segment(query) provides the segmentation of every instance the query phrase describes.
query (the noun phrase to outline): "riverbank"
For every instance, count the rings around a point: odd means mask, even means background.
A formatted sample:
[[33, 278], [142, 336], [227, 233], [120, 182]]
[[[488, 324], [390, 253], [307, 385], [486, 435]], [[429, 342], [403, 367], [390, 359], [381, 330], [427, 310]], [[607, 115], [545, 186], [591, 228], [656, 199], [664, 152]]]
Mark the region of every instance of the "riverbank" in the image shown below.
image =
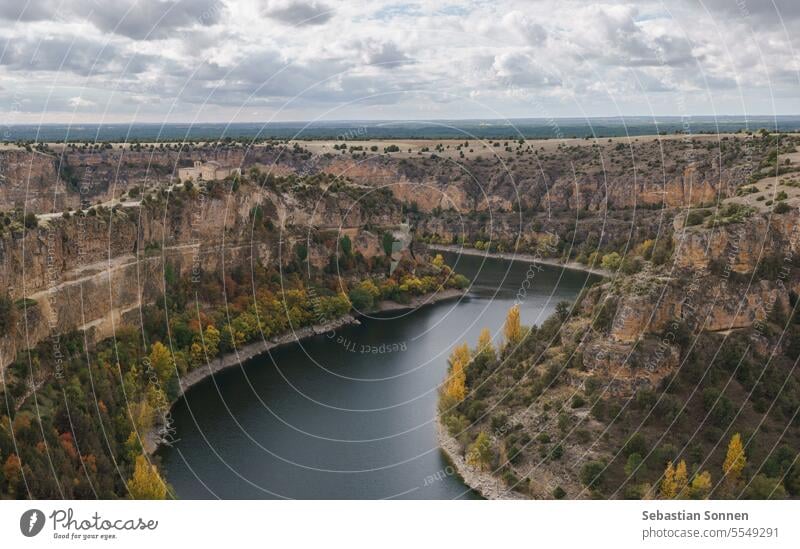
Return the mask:
[[[230, 353], [225, 354], [190, 372], [180, 378], [180, 392], [177, 398], [169, 404], [170, 411], [174, 405], [190, 388], [208, 377], [226, 369], [243, 364], [246, 361], [282, 346], [293, 344], [312, 337], [331, 333], [344, 326], [359, 324], [359, 318], [351, 313], [330, 321], [301, 328], [266, 341], [262, 340], [244, 345]], [[392, 301], [382, 301], [375, 307], [375, 312], [403, 311], [419, 308], [464, 296], [466, 291], [456, 289], [446, 289], [441, 291], [413, 298], [407, 303], [400, 303]], [[152, 428], [144, 437], [143, 444], [145, 453], [150, 454], [154, 453], [160, 445], [170, 439], [163, 423]]]
[[453, 245], [444, 245], [428, 244], [428, 250], [448, 252], [458, 254], [523, 262], [527, 263], [547, 265], [576, 271], [585, 272], [608, 278], [612, 277], [613, 273], [605, 269], [594, 267], [590, 267], [574, 261], [563, 263], [557, 260], [538, 257], [530, 254], [489, 252]]
[[486, 499], [492, 500], [505, 499], [526, 499], [521, 495], [507, 488], [503, 482], [488, 472], [478, 470], [468, 465], [461, 453], [461, 444], [448, 433], [437, 414], [436, 428], [437, 432], [437, 441], [440, 447], [446, 455], [450, 463], [466, 485]]

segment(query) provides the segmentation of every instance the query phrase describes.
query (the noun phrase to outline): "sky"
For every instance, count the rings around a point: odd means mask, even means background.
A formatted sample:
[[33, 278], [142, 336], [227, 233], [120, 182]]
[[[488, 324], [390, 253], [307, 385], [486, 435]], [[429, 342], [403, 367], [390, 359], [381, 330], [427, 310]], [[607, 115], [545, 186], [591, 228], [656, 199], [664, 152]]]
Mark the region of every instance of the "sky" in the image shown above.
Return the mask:
[[688, 0], [593, 2], [562, 0], [476, 0], [409, 2], [381, 0], [0, 0], [0, 124], [176, 122], [261, 122], [335, 120], [401, 120], [676, 115], [751, 115], [800, 114], [800, 0]]

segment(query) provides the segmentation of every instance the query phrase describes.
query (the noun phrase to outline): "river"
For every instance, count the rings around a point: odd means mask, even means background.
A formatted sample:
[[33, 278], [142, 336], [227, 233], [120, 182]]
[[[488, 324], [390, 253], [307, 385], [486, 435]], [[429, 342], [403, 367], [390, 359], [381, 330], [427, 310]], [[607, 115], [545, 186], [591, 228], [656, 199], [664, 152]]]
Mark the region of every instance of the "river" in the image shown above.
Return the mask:
[[[193, 386], [175, 405], [172, 412], [177, 442], [158, 451], [167, 479], [180, 499], [255, 499], [266, 498], [341, 499], [413, 498], [430, 499], [478, 498], [452, 471], [436, 442], [436, 391], [446, 374], [447, 358], [453, 347], [466, 340], [472, 348], [481, 329], [488, 326], [499, 341], [506, 312], [520, 296], [523, 324], [538, 324], [548, 317], [560, 300], [574, 300], [582, 287], [599, 279], [591, 274], [543, 266], [540, 272], [527, 263], [446, 254], [447, 262], [474, 282], [465, 298], [438, 303], [412, 311], [385, 313], [362, 319], [362, 324], [340, 328], [335, 334], [318, 336], [286, 346], [214, 375]], [[527, 278], [529, 285], [523, 297], [519, 290]]]

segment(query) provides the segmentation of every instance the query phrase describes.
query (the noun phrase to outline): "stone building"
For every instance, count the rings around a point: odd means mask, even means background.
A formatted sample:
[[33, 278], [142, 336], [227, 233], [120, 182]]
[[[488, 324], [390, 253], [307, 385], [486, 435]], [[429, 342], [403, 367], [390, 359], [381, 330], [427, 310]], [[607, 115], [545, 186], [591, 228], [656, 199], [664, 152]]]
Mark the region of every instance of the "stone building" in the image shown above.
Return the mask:
[[233, 174], [240, 175], [242, 170], [238, 168], [223, 167], [219, 162], [213, 160], [208, 162], [194, 161], [193, 167], [179, 168], [178, 172], [178, 176], [181, 181], [189, 180], [198, 181], [211, 181], [223, 179]]

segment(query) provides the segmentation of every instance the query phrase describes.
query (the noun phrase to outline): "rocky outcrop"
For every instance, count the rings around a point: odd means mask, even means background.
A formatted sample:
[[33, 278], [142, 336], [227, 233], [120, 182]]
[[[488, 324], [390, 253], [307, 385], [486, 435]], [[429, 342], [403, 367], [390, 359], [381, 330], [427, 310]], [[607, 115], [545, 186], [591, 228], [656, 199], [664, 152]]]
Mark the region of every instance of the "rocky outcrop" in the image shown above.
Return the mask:
[[[305, 201], [291, 192], [280, 193], [253, 185], [243, 185], [236, 192], [210, 194], [198, 189], [176, 191], [167, 197], [151, 194], [138, 206], [47, 218], [37, 228], [4, 233], [0, 239], [0, 284], [23, 312], [27, 321], [17, 323], [16, 330], [0, 338], [0, 368], [13, 361], [18, 351], [34, 346], [49, 336], [79, 329], [86, 330], [90, 342], [110, 336], [123, 324], [138, 321], [138, 309], [163, 294], [167, 272], [196, 279], [202, 273], [223, 273], [238, 266], [283, 265], [296, 259], [295, 243], [307, 245], [309, 262], [318, 267], [326, 266], [343, 234], [351, 236], [354, 250], [369, 258], [384, 253], [378, 242], [380, 227], [394, 227], [400, 220], [400, 209], [390, 203], [369, 211], [345, 193], [315, 202]], [[374, 233], [365, 226], [379, 229]]]

